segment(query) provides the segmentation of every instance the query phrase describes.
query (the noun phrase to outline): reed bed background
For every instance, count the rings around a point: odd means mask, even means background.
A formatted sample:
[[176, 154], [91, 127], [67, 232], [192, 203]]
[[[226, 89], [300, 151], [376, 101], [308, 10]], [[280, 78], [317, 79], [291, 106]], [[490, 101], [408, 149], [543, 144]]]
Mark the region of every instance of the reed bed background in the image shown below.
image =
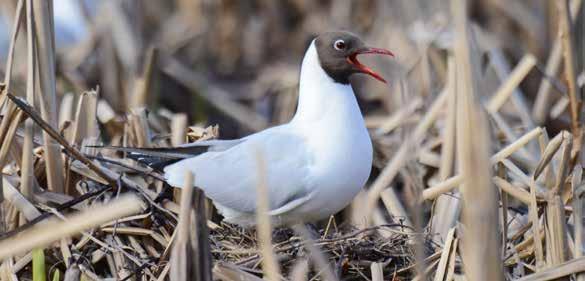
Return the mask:
[[[70, 42], [60, 41], [60, 24], [51, 13], [62, 1], [17, 0], [0, 2], [0, 10], [9, 23], [2, 63], [0, 142], [0, 280], [421, 280], [585, 280], [583, 213], [583, 96], [585, 80], [585, 7], [581, 0], [471, 1], [388, 1], [376, 0], [354, 1], [214, 1], [192, 0], [160, 1], [83, 1], [74, 15], [82, 20], [84, 35]], [[358, 76], [353, 82], [374, 143], [375, 161], [370, 181], [350, 207], [331, 219], [317, 224], [317, 235], [304, 227], [273, 229], [265, 215], [266, 204], [258, 205], [258, 229], [244, 229], [222, 222], [200, 189], [191, 188], [192, 176], [181, 190], [166, 190], [159, 174], [139, 165], [119, 153], [93, 147], [101, 144], [143, 147], [165, 147], [203, 139], [239, 137], [289, 120], [295, 111], [299, 66], [304, 50], [315, 33], [345, 28], [361, 35], [368, 44], [392, 50], [398, 56], [392, 61], [363, 58], [391, 82], [387, 85]], [[259, 202], [263, 202], [263, 185], [259, 183]]]

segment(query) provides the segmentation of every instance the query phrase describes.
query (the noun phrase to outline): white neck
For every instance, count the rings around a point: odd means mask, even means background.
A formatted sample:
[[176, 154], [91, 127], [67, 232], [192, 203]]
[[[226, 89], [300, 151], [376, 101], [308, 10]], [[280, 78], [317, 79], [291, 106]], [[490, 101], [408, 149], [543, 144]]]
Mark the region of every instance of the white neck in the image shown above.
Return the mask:
[[325, 119], [340, 122], [349, 118], [354, 119], [359, 118], [359, 121], [363, 121], [353, 90], [349, 84], [345, 85], [340, 83], [336, 83], [332, 78], [328, 76], [321, 66], [318, 56], [314, 41], [313, 40], [304, 57], [301, 68], [299, 91], [299, 98], [297, 111], [291, 123], [314, 123]]

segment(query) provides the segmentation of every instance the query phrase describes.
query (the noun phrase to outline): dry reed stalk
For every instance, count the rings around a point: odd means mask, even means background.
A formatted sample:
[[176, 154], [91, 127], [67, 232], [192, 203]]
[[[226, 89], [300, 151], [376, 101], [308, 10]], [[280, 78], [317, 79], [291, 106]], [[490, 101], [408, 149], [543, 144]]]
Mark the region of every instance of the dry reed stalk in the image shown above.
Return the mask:
[[[414, 225], [411, 221], [408, 213], [392, 187], [391, 187], [384, 190], [380, 195], [380, 197], [388, 213], [394, 218], [402, 222], [406, 226], [411, 227]], [[409, 232], [413, 232], [409, 227], [404, 231]], [[366, 214], [366, 218], [368, 217]]]
[[[19, 114], [26, 113], [28, 117], [32, 118], [43, 130], [47, 135], [51, 137], [64, 147], [65, 150], [78, 160], [84, 164], [99, 176], [107, 180], [112, 189], [117, 186], [117, 177], [112, 177], [103, 169], [95, 164], [90, 160], [73, 147], [58, 133], [36, 113], [32, 107], [25, 102], [18, 98], [9, 94], [8, 95], [9, 97], [15, 105], [16, 105], [23, 111], [19, 111]], [[2, 149], [6, 149], [4, 144], [0, 149], [0, 160], [3, 159], [2, 154]]]
[[536, 259], [535, 266], [538, 272], [542, 267], [546, 265], [544, 257], [544, 252], [542, 244], [542, 240], [541, 229], [539, 225], [538, 208], [536, 197], [536, 185], [534, 181], [535, 180], [531, 180], [529, 185], [531, 198], [529, 208], [529, 218], [531, 222], [532, 226], [532, 230], [534, 239], [535, 259]]
[[533, 179], [536, 180], [545, 169], [552, 170], [548, 167], [550, 167], [551, 161], [553, 157], [561, 146], [564, 140], [564, 132], [561, 132], [551, 140], [548, 143], [541, 154], [541, 158], [533, 174]]
[[302, 237], [304, 241], [304, 245], [305, 249], [309, 252], [311, 259], [315, 264], [315, 266], [319, 269], [322, 279], [328, 281], [333, 281], [338, 280], [334, 274], [322, 251], [318, 248], [310, 237], [309, 232], [304, 225], [298, 224], [292, 227], [298, 235]]
[[[13, 62], [14, 58], [16, 41], [18, 37], [21, 20], [25, 13], [24, 4], [25, 0], [18, 0], [14, 21], [10, 43], [9, 52], [7, 57], [6, 66], [6, 71], [4, 79], [5, 90], [7, 93], [11, 92], [11, 86]], [[0, 107], [3, 107], [7, 96], [0, 92]]]
[[128, 122], [130, 125], [131, 131], [131, 135], [134, 137], [135, 145], [139, 147], [151, 147], [150, 130], [148, 124], [148, 120], [146, 108], [132, 108], [128, 117]]
[[[351, 224], [359, 228], [364, 228], [368, 227], [370, 222], [366, 220], [367, 215], [364, 209], [366, 202], [367, 190], [362, 190], [357, 194], [348, 207], [349, 211], [348, 220]], [[375, 216], [375, 212], [372, 216], [372, 222], [374, 222]], [[387, 212], [391, 212], [388, 209]]]
[[3, 142], [1, 143], [0, 150], [0, 167], [2, 167], [6, 164], [8, 153], [12, 147], [11, 147], [17, 130], [23, 116], [24, 115], [22, 111], [18, 110], [14, 115], [12, 122], [8, 123], [9, 124], [6, 129], [4, 136]]
[[523, 189], [515, 186], [507, 181], [497, 176], [492, 179], [495, 185], [503, 191], [515, 198], [521, 202], [527, 205], [530, 205], [531, 200], [530, 193]]
[[448, 192], [452, 190], [458, 186], [462, 183], [462, 178], [459, 174], [443, 181], [428, 188], [423, 190], [422, 195], [422, 200], [431, 200], [436, 198], [443, 194]]
[[14, 263], [13, 270], [14, 273], [17, 273], [30, 263], [32, 260], [32, 253], [30, 252], [20, 258]]
[[556, 179], [555, 184], [550, 191], [551, 194], [556, 195], [562, 194], [564, 188], [565, 182], [568, 172], [571, 168], [569, 167], [571, 159], [571, 149], [573, 146], [573, 138], [571, 134], [567, 132], [560, 132], [563, 139], [562, 148], [562, 153], [560, 156], [558, 170], [556, 174]]
[[[527, 233], [531, 226], [531, 223], [530, 223], [524, 227], [525, 231], [519, 231], [522, 233], [517, 233], [511, 238], [518, 238], [523, 235], [526, 235], [526, 238], [521, 242], [515, 245], [513, 250], [517, 252], [522, 252], [526, 250], [530, 252], [528, 256], [532, 256], [534, 254], [532, 249], [530, 248], [535, 246], [534, 243], [534, 237], [533, 233]], [[544, 233], [544, 230], [540, 231], [540, 233], [541, 237]]]
[[296, 263], [291, 271], [290, 276], [290, 280], [295, 281], [305, 281], [307, 280], [307, 276], [309, 269], [309, 264], [307, 260], [306, 259], [302, 259], [297, 262]]
[[14, 259], [12, 258], [9, 258], [5, 259], [0, 268], [0, 274], [1, 280], [17, 281], [19, 280], [14, 269]]
[[[532, 112], [532, 116], [537, 124], [544, 124], [547, 119], [549, 114], [550, 100], [550, 96], [552, 85], [553, 84], [549, 81], [549, 77], [554, 77], [558, 72], [559, 67], [562, 60], [562, 46], [560, 40], [555, 40], [554, 44], [550, 52], [544, 72], [547, 77], [543, 77], [542, 79], [537, 93]], [[577, 2], [582, 0], [574, 0], [573, 3]]]
[[[510, 67], [501, 49], [497, 48], [494, 48], [489, 51], [490, 57], [490, 62], [495, 72], [498, 77], [499, 81], [503, 81], [510, 82], [512, 77], [521, 74], [517, 72], [525, 71], [520, 68], [527, 67], [522, 63], [529, 63], [532, 58], [534, 59], [534, 64], [536, 64], [536, 59], [530, 54], [525, 55], [512, 72]], [[534, 124], [526, 101], [523, 94], [517, 86], [512, 90], [511, 97], [511, 101], [516, 110], [515, 112], [522, 121], [523, 126], [526, 128], [533, 128]], [[496, 92], [497, 94], [506, 84], [502, 84]], [[526, 77], [517, 77], [518, 81], [522, 81]], [[528, 68], [526, 72], [531, 71]]]
[[[50, 7], [52, 6], [52, 0], [39, 2], [33, 1], [33, 9], [36, 39], [36, 43], [38, 56], [38, 70], [39, 76], [37, 81], [41, 91], [37, 94], [40, 99], [41, 111], [44, 120], [53, 128], [58, 128], [57, 119], [55, 56], [53, 31], [51, 23], [52, 19]], [[43, 131], [44, 145], [45, 150], [44, 155], [49, 190], [62, 193], [64, 188], [64, 183], [63, 162], [61, 156], [59, 145], [50, 136], [46, 131]]]
[[566, 230], [564, 206], [561, 196], [564, 188], [567, 171], [569, 165], [572, 143], [572, 136], [567, 132], [561, 132], [563, 140], [561, 159], [560, 158], [555, 184], [549, 192], [547, 197], [546, 216], [546, 231], [547, 261], [549, 261], [551, 266], [559, 265], [567, 260], [567, 243], [565, 234]]
[[420, 281], [427, 280], [426, 277], [426, 276], [430, 275], [430, 274], [435, 267], [439, 264], [439, 260], [436, 260], [429, 264], [429, 265], [422, 274], [417, 275], [411, 280], [414, 281]]
[[570, 102], [569, 109], [571, 120], [571, 131], [575, 139], [575, 145], [572, 151], [571, 158], [576, 157], [581, 149], [582, 137], [580, 118], [582, 107], [582, 102], [578, 91], [576, 79], [577, 75], [576, 62], [573, 27], [569, 7], [569, 0], [565, 0], [561, 1], [556, 1], [559, 17], [558, 15], [560, 30], [559, 36], [562, 43], [564, 62], [564, 72], [566, 76], [566, 80], [568, 85], [568, 94]]
[[190, 220], [192, 209], [193, 190], [194, 182], [193, 174], [189, 171], [186, 171], [185, 180], [182, 190], [182, 194], [180, 207], [179, 220], [176, 228], [175, 229], [176, 234], [171, 255], [170, 262], [171, 266], [170, 273], [170, 280], [177, 281], [185, 281], [190, 279], [191, 256], [189, 252], [188, 253], [190, 239], [189, 238]]
[[3, 195], [7, 202], [14, 206], [28, 221], [32, 220], [41, 215], [41, 214], [33, 204], [10, 183], [6, 177], [2, 178], [3, 191]]
[[73, 113], [74, 109], [74, 94], [70, 92], [66, 92], [62, 97], [59, 106], [58, 118], [59, 130], [66, 138], [70, 139], [72, 132], [72, 126], [74, 123], [74, 117]]
[[467, 0], [452, 0], [451, 5], [457, 36], [455, 40], [455, 55], [457, 70], [461, 75], [457, 84], [457, 155], [463, 181], [461, 192], [463, 199], [462, 217], [465, 228], [462, 238], [462, 244], [465, 276], [470, 280], [502, 280], [503, 276], [502, 270], [498, 226], [499, 218], [497, 214], [498, 207], [496, 195], [490, 181], [489, 151], [490, 139], [485, 118], [481, 111], [477, 101], [481, 89], [477, 82], [480, 78], [477, 63], [474, 59], [470, 44], [471, 44], [469, 25], [467, 17]]
[[[582, 185], [582, 174], [583, 170], [580, 164], [577, 164], [573, 170], [571, 181], [571, 186], [573, 193], [572, 202], [573, 212], [572, 216], [573, 220], [574, 233], [573, 231], [574, 242], [574, 246], [573, 257], [578, 259], [584, 255], [583, 250], [585, 245], [583, 237], [584, 233], [583, 228], [583, 201], [582, 197], [583, 193]], [[585, 281], [585, 274], [580, 273], [576, 276], [577, 281]]]
[[511, 155], [529, 142], [537, 137], [542, 134], [542, 130], [540, 127], [536, 127], [519, 138], [515, 141], [499, 151], [490, 158], [491, 163], [494, 164], [503, 160]]
[[71, 265], [73, 266], [68, 267], [66, 271], [65, 270], [64, 281], [75, 281], [80, 280], [80, 278], [81, 272], [78, 265], [76, 264]]
[[448, 70], [447, 93], [446, 113], [445, 122], [445, 127], [442, 133], [441, 158], [441, 164], [439, 170], [439, 174], [440, 180], [444, 181], [452, 175], [455, 154], [454, 150], [455, 144], [456, 109], [456, 94], [455, 89], [457, 77], [455, 62], [452, 55], [448, 57], [448, 62], [447, 66]]
[[135, 94], [131, 95], [130, 108], [147, 107], [149, 99], [149, 95], [152, 91], [151, 86], [152, 86], [154, 69], [156, 68], [156, 63], [158, 59], [158, 49], [150, 46], [146, 52], [146, 57], [141, 75], [134, 80], [134, 93]]
[[[509, 213], [508, 215], [509, 203], [508, 194], [504, 192], [500, 188], [499, 192], [500, 204], [500, 209], [499, 207], [501, 221], [500, 222], [500, 226], [502, 231], [501, 234], [501, 246], [502, 244], [501, 252], [504, 258], [506, 253], [508, 242], [509, 224], [508, 226], [509, 220]], [[496, 167], [497, 171], [496, 173], [497, 177], [506, 180], [507, 176], [505, 168], [502, 163], [498, 163]]]
[[[417, 125], [413, 132], [411, 137], [403, 143], [395, 154], [372, 184], [367, 194], [365, 210], [367, 215], [371, 213], [375, 204], [379, 198], [381, 193], [388, 187], [400, 170], [405, 164], [410, 156], [409, 154], [411, 149], [418, 146], [416, 144], [421, 142], [425, 132], [431, 127], [438, 116], [447, 99], [447, 91], [442, 91], [431, 106], [421, 121]], [[404, 209], [394, 191], [387, 191], [387, 196], [392, 197], [392, 201], [399, 205], [395, 207]]]
[[[550, 95], [552, 84], [549, 77], [556, 77], [563, 59], [563, 44], [561, 37], [557, 37], [549, 54], [544, 72], [545, 77], [543, 77], [538, 90], [535, 101], [532, 114], [535, 120], [538, 124], [542, 124], [546, 121], [549, 110], [548, 109], [550, 105]], [[582, 0], [573, 0], [570, 4], [570, 10], [572, 22], [573, 24], [577, 18], [578, 12], [582, 4]]]
[[524, 79], [529, 72], [536, 64], [536, 58], [530, 54], [526, 54], [516, 66], [505, 82], [500, 85], [500, 86], [493, 96], [491, 97], [486, 106], [487, 112], [494, 112], [499, 111], [500, 107], [507, 101], [514, 92], [514, 91]]
[[383, 121], [381, 125], [376, 129], [376, 133], [381, 135], [386, 134], [398, 127], [422, 105], [422, 98], [415, 98], [406, 105], [395, 112]]
[[546, 215], [546, 233], [547, 259], [550, 263], [549, 266], [556, 266], [566, 261], [567, 257], [567, 252], [566, 229], [564, 211], [564, 205], [559, 195], [554, 195], [547, 200]]
[[95, 138], [97, 138], [99, 133], [97, 123], [97, 99], [99, 91], [99, 88], [95, 90], [83, 92], [80, 97], [75, 115], [75, 128], [72, 134], [70, 141], [73, 144], [80, 145], [84, 139], [89, 138], [90, 140], [90, 146], [94, 142], [96, 142]]
[[98, 206], [93, 206], [85, 211], [70, 217], [68, 221], [54, 221], [22, 233], [19, 237], [8, 238], [0, 242], [0, 259], [15, 255], [34, 248], [45, 246], [64, 237], [70, 236], [92, 227], [98, 226], [103, 223], [114, 219], [133, 214], [142, 210], [142, 202], [134, 196], [124, 196], [106, 205]]
[[528, 175], [520, 168], [510, 160], [509, 159], [505, 159], [500, 162], [501, 163], [509, 170], [511, 178], [512, 178], [528, 186], [533, 182], [532, 178]]
[[209, 240], [210, 242], [208, 222], [206, 215], [206, 197], [203, 191], [195, 186], [193, 199], [194, 205], [194, 215], [191, 219], [190, 225], [194, 226], [190, 236], [191, 242], [191, 253], [195, 258], [195, 262], [191, 274], [195, 279], [203, 281], [212, 281], [212, 265], [213, 267], [210, 245]]
[[517, 281], [539, 281], [556, 280], [560, 278], [569, 276], [576, 273], [580, 273], [585, 271], [585, 257], [580, 257], [582, 258], [577, 258], [558, 265], [554, 267], [548, 268], [542, 271], [531, 274], [515, 280]]
[[166, 277], [170, 270], [171, 263], [167, 263], [164, 267], [163, 269], [157, 278], [156, 281], [162, 281], [166, 280]]
[[[95, 281], [99, 281], [103, 280], [89, 269], [84, 266], [83, 264], [79, 264], [79, 268], [81, 272], [81, 275], [80, 280], [84, 281], [88, 281], [90, 280]], [[114, 272], [116, 271], [112, 271], [110, 272]]]
[[426, 113], [416, 126], [412, 134], [413, 138], [416, 143], [420, 143], [424, 137], [426, 132], [431, 128], [443, 110], [446, 103], [447, 102], [448, 92], [445, 88], [438, 95]]
[[435, 281], [452, 280], [450, 279], [446, 279], [451, 271], [451, 267], [454, 267], [455, 261], [451, 259], [454, 258], [454, 253], [456, 250], [456, 245], [454, 242], [456, 241], [455, 234], [455, 228], [452, 228], [448, 233], [447, 238], [443, 246], [443, 250], [441, 252], [441, 257], [433, 280]]
[[[400, 170], [403, 167], [409, 156], [409, 152], [410, 148], [409, 141], [406, 141], [399, 149], [370, 187], [366, 197], [366, 204], [364, 207], [366, 217], [369, 216], [380, 196], [384, 192], [388, 198], [392, 201], [392, 205], [397, 209], [405, 210], [394, 190], [388, 187]], [[394, 213], [391, 215], [406, 215], [406, 210], [398, 214]]]
[[[124, 255], [117, 258], [122, 260], [124, 257], [132, 261], [135, 264], [140, 266], [141, 262], [119, 246], [123, 244], [118, 237], [114, 237], [111, 235], [107, 235], [106, 238], [107, 242], [101, 240], [97, 238], [90, 233], [86, 231], [80, 231], [82, 236], [80, 240], [76, 245], [72, 245], [73, 249], [80, 250], [87, 245], [90, 240], [100, 247], [100, 249], [95, 251], [92, 257], [92, 262], [98, 262], [102, 258], [108, 254], [115, 252], [122, 255]], [[55, 216], [62, 220], [66, 222], [67, 218], [62, 214], [55, 210], [51, 210]], [[66, 238], [62, 238], [61, 241], [66, 240], [70, 240], [69, 236]], [[68, 245], [64, 245], [67, 247], [67, 251], [71, 251], [68, 249]], [[123, 234], [122, 232], [117, 234]]]
[[489, 115], [496, 124], [497, 126], [505, 136], [508, 141], [512, 142], [519, 138], [518, 137], [514, 130], [512, 128], [509, 124], [499, 112], [488, 112]]
[[[77, 106], [74, 119], [74, 128], [70, 135], [69, 142], [75, 146], [80, 147], [84, 154], [95, 156], [97, 153], [97, 149], [89, 147], [90, 146], [98, 145], [98, 141], [99, 131], [97, 119], [97, 99], [99, 92], [99, 86], [95, 90], [85, 91], [80, 96]], [[71, 165], [70, 161], [66, 167], [66, 179], [65, 194], [71, 194]]]
[[171, 146], [178, 146], [184, 143], [186, 139], [187, 133], [188, 120], [187, 115], [183, 113], [174, 114], [171, 120]]
[[61, 254], [64, 260], [64, 263], [67, 268], [71, 266], [71, 261], [72, 253], [70, 247], [69, 249], [69, 244], [70, 246], [72, 242], [70, 238], [62, 238], [59, 243], [60, 249]]
[[[445, 123], [445, 128], [442, 132], [441, 161], [439, 169], [439, 179], [444, 181], [453, 174], [455, 151], [456, 110], [456, 91], [457, 71], [454, 57], [450, 54], [447, 65], [448, 71], [447, 91], [448, 92]], [[444, 242], [447, 237], [448, 231], [455, 225], [459, 212], [460, 200], [456, 199], [451, 196], [441, 196], [435, 201], [432, 216], [429, 223], [433, 233], [437, 233]]]
[[374, 281], [383, 281], [384, 279], [383, 268], [382, 264], [377, 262], [373, 262], [370, 266], [371, 274], [371, 280]]
[[213, 269], [214, 276], [215, 276], [221, 280], [228, 281], [260, 281], [264, 280], [252, 274], [246, 272], [234, 265], [223, 262], [218, 262], [220, 263], [216, 263]]
[[[119, 280], [126, 280], [132, 277], [130, 270], [129, 262], [125, 259], [123, 254], [119, 251], [112, 251], [110, 254], [113, 260], [115, 269], [112, 273], [116, 273], [113, 275]], [[123, 245], [120, 240], [112, 235], [106, 235], [106, 240], [109, 245]]]
[[[5, 107], [4, 105], [3, 112], [2, 120], [0, 123], [0, 143], [4, 142], [9, 127], [12, 123], [14, 117], [16, 113], [16, 107], [15, 105], [11, 103], [7, 103]], [[2, 90], [2, 94], [5, 95], [9, 94], [4, 90]]]
[[[497, 126], [505, 136], [508, 142], [512, 143], [519, 139], [519, 138], [510, 125], [503, 117], [499, 112], [493, 112], [488, 113]], [[523, 165], [530, 167], [534, 164], [531, 164], [538, 160], [534, 157], [534, 153], [528, 152], [524, 146], [521, 146], [512, 156], [518, 161], [522, 162]]]
[[[34, 192], [33, 187], [34, 180], [33, 153], [33, 132], [34, 121], [28, 118], [25, 122], [23, 147], [22, 148], [22, 160], [20, 189], [24, 197], [31, 199]], [[27, 37], [27, 71], [26, 94], [26, 99], [29, 104], [34, 104], [35, 88], [35, 81], [37, 80], [35, 76], [37, 63], [35, 46], [34, 42], [35, 34], [33, 25], [34, 23], [34, 15], [32, 11], [32, 1], [28, 0], [26, 1]]]
[[439, 168], [440, 166], [441, 157], [439, 153], [432, 152], [425, 149], [422, 149], [418, 154], [418, 156], [416, 160], [420, 163], [427, 166], [432, 167]]
[[[371, 214], [371, 225], [389, 225], [390, 223], [386, 218], [385, 214], [389, 213], [394, 214], [389, 207], [384, 212], [381, 207], [377, 207]], [[388, 231], [384, 231], [384, 229], [378, 229], [377, 233], [382, 237], [389, 238], [393, 237], [393, 233]], [[397, 220], [402, 224], [399, 226], [397, 226], [394, 228], [400, 230], [405, 229], [401, 226], [409, 224], [411, 225], [410, 220], [406, 221], [399, 218], [393, 217], [393, 219]], [[359, 228], [364, 228], [368, 227], [366, 226], [363, 221], [356, 221], [353, 225]], [[409, 228], [403, 232], [412, 232]], [[363, 218], [362, 216], [358, 218]]]
[[570, 99], [565, 96], [562, 96], [552, 105], [549, 116], [550, 119], [555, 119], [560, 118], [569, 106], [570, 104]]
[[413, 171], [412, 164], [409, 164], [401, 173], [404, 180], [404, 186], [407, 193], [413, 200], [408, 203], [409, 213], [413, 219], [413, 226], [414, 232], [420, 235], [414, 235], [412, 240], [416, 264], [417, 264], [416, 271], [417, 276], [423, 280], [426, 280], [427, 272], [426, 268], [428, 269], [427, 265], [424, 261], [425, 257], [425, 237], [419, 233], [424, 233], [423, 224], [423, 216], [422, 212], [423, 206], [422, 204], [424, 200], [422, 196], [423, 186], [422, 180], [418, 176], [416, 171]]
[[269, 204], [267, 179], [265, 158], [258, 149], [256, 155], [257, 174], [256, 193], [257, 202], [256, 209], [256, 226], [259, 245], [262, 255], [262, 269], [266, 279], [275, 281], [279, 280], [281, 275], [278, 263], [273, 251], [272, 242], [272, 228], [270, 218], [268, 213], [270, 208]]

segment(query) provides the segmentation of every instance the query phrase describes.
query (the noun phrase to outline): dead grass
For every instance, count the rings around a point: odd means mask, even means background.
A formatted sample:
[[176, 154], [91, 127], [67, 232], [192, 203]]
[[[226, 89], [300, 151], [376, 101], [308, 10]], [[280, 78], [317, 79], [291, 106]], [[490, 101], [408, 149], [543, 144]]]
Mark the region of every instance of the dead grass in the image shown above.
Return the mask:
[[[80, 280], [264, 280], [534, 280], [585, 279], [583, 225], [583, 102], [585, 8], [581, 0], [535, 1], [381, 1], [269, 1], [252, 9], [241, 2], [217, 1], [212, 4], [197, 0], [155, 1], [146, 6], [130, 1], [110, 1], [94, 14], [84, 9], [88, 38], [66, 48], [55, 48], [54, 23], [50, 16], [53, 1], [18, 0], [0, 4], [14, 22], [0, 93], [0, 163], [3, 171], [0, 189], [0, 280], [32, 280], [34, 268], [46, 267], [45, 279]], [[221, 222], [200, 188], [169, 190], [157, 172], [140, 166], [121, 153], [94, 148], [100, 144], [145, 147], [163, 147], [218, 137], [236, 137], [287, 121], [295, 110], [298, 65], [309, 35], [349, 25], [371, 45], [388, 48], [397, 54], [397, 61], [375, 65], [391, 81], [390, 86], [357, 78], [355, 82], [375, 148], [374, 172], [366, 188], [343, 213], [319, 225], [318, 237], [303, 227], [273, 229], [265, 214], [267, 204], [258, 204], [258, 232]], [[263, 202], [263, 181], [258, 182], [259, 202]]]

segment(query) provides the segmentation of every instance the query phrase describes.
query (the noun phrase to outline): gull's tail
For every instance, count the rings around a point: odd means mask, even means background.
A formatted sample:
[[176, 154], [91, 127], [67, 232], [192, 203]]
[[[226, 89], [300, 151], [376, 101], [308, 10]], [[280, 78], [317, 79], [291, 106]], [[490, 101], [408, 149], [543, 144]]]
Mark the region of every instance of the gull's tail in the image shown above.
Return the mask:
[[127, 157], [142, 164], [152, 168], [158, 171], [163, 171], [164, 167], [184, 159], [193, 157], [206, 152], [209, 150], [209, 146], [200, 145], [202, 146], [180, 147], [154, 148], [139, 148], [115, 146], [96, 146], [97, 148], [114, 150], [122, 152], [125, 152]]
[[165, 167], [172, 164], [187, 158], [191, 158], [210, 151], [221, 151], [229, 148], [242, 142], [243, 140], [239, 139], [237, 140], [219, 140], [201, 141], [176, 147], [150, 148], [142, 148], [115, 146], [91, 146], [102, 149], [109, 149], [127, 153], [127, 157], [156, 170], [162, 172]]

